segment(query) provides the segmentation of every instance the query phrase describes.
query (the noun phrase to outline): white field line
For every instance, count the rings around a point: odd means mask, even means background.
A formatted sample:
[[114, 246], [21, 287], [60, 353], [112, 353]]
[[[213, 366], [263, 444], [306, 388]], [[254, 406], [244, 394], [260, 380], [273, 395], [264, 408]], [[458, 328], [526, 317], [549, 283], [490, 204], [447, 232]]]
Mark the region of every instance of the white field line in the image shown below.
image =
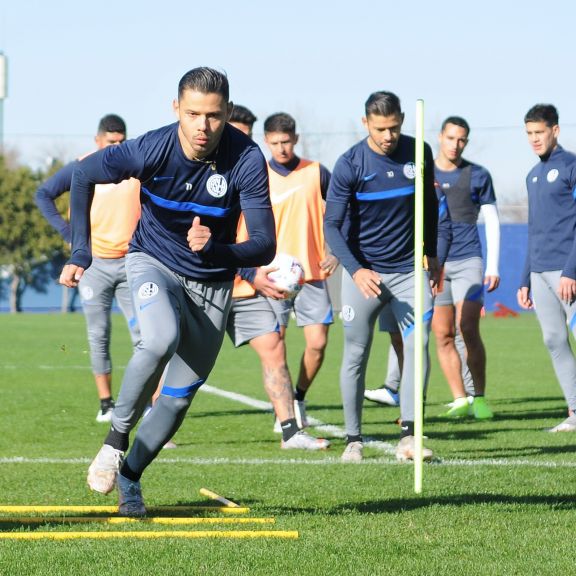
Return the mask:
[[[287, 459], [267, 458], [160, 458], [154, 461], [159, 464], [171, 464], [205, 465], [209, 466], [218, 465], [292, 465], [296, 464], [317, 466], [341, 464], [340, 459], [335, 457], [326, 457], [320, 460], [310, 460], [294, 458]], [[491, 459], [467, 460], [456, 459], [452, 460], [437, 460], [427, 465], [430, 466], [474, 467], [479, 466], [508, 467], [512, 468], [519, 467], [546, 468], [576, 468], [576, 462], [561, 461], [557, 462], [543, 461], [519, 460]], [[79, 464], [86, 465], [92, 461], [88, 458], [52, 458], [2, 457], [0, 461], [0, 465], [5, 464], [71, 464], [75, 465]], [[372, 458], [355, 465], [389, 465], [393, 464], [411, 466], [391, 458]]]
[[[263, 465], [270, 464], [297, 464], [320, 465], [340, 463], [339, 458], [327, 457], [320, 460], [290, 459], [241, 459], [217, 458], [213, 459], [195, 458], [159, 458], [156, 462], [167, 463], [180, 463], [200, 465], [239, 464]], [[541, 468], [569, 468], [576, 467], [576, 462], [562, 462], [496, 459], [481, 459], [475, 460], [453, 459], [449, 460], [437, 459], [431, 465], [468, 466], [507, 466], [514, 467], [523, 466]], [[204, 383], [200, 388], [201, 391], [241, 403], [266, 412], [273, 412], [271, 403], [253, 398], [239, 393], [228, 391]], [[91, 459], [83, 458], [70, 459], [46, 458], [0, 457], [0, 464], [43, 464], [83, 464], [90, 463]], [[318, 419], [309, 416], [308, 420], [312, 427], [326, 436], [341, 438], [346, 437], [343, 429], [337, 426], [327, 424]], [[385, 442], [364, 437], [364, 444], [381, 451], [385, 454], [395, 455], [395, 445]], [[397, 464], [396, 458], [376, 458], [362, 461], [361, 465], [384, 464]], [[64, 366], [60, 367], [40, 364], [39, 368], [47, 370], [70, 369], [90, 369], [85, 366]], [[0, 368], [8, 369], [17, 368], [17, 365], [4, 365]]]

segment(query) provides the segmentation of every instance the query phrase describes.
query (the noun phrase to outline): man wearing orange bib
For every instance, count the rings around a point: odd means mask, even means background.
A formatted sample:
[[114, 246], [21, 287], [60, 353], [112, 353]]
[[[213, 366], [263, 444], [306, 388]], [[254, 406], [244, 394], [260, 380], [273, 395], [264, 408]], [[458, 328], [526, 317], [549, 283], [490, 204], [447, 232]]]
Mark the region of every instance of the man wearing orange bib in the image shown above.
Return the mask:
[[[233, 295], [233, 306], [229, 319], [228, 330], [236, 346], [249, 342], [259, 355], [263, 366], [265, 388], [274, 406], [277, 418], [275, 430], [283, 434], [283, 449], [298, 443], [297, 448], [315, 449], [328, 447], [327, 441], [293, 434], [298, 430], [308, 426], [304, 398], [323, 361], [329, 325], [333, 322], [333, 312], [325, 280], [336, 269], [338, 262], [334, 256], [326, 256], [323, 231], [324, 200], [330, 177], [329, 171], [318, 163], [298, 158], [293, 151], [298, 139], [295, 120], [284, 112], [269, 116], [264, 125], [265, 141], [273, 156], [268, 163], [271, 201], [276, 223], [277, 253], [286, 253], [297, 258], [303, 266], [305, 285], [295, 298], [289, 298], [266, 276], [271, 268], [243, 269], [236, 279]], [[297, 325], [303, 327], [306, 344], [301, 360], [296, 390], [294, 394], [286, 361], [284, 337], [291, 311], [295, 313]], [[245, 231], [240, 224], [237, 241], [242, 241]], [[293, 395], [294, 399], [294, 410], [285, 401]], [[241, 314], [243, 310], [250, 310], [252, 314]]]
[[[112, 392], [112, 364], [110, 352], [111, 318], [113, 300], [116, 300], [126, 319], [134, 347], [140, 341], [140, 333], [134, 312], [125, 269], [125, 257], [128, 250], [128, 245], [140, 216], [140, 183], [137, 179], [131, 178], [116, 184], [103, 184], [96, 186], [90, 217], [91, 222], [93, 263], [80, 282], [79, 289], [86, 321], [92, 368], [100, 401], [100, 409], [95, 420], [99, 422], [110, 422], [114, 403]], [[69, 222], [60, 216], [54, 200], [71, 189], [72, 175], [77, 161], [68, 164], [45, 181], [37, 190], [36, 203], [47, 220], [62, 236], [67, 243], [71, 244], [71, 230]], [[121, 144], [126, 138], [126, 126], [122, 118], [114, 114], [108, 114], [100, 120], [95, 140], [98, 149]]]

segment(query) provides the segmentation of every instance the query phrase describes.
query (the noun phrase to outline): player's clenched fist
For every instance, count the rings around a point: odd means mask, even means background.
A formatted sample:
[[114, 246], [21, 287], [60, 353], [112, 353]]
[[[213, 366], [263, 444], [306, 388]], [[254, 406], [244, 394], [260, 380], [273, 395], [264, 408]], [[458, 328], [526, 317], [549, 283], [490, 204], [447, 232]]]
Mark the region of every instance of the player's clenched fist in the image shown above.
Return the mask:
[[202, 250], [211, 237], [211, 232], [209, 228], [200, 224], [200, 217], [194, 217], [192, 225], [188, 232], [187, 239], [189, 246], [193, 252], [198, 252]]
[[73, 288], [77, 286], [84, 272], [84, 269], [73, 264], [68, 264], [63, 267], [63, 269], [59, 278], [59, 283], [65, 286]]

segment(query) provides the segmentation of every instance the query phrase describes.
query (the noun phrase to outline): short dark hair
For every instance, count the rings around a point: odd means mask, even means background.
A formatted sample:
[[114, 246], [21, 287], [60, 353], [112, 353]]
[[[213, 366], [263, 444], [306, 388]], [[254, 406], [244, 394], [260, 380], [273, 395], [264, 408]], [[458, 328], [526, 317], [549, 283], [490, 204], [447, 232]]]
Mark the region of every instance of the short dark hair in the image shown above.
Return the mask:
[[241, 105], [234, 104], [232, 113], [229, 122], [234, 123], [238, 123], [245, 124], [251, 126], [257, 121], [257, 117], [247, 108]]
[[280, 112], [272, 115], [267, 118], [264, 123], [264, 132], [269, 133], [278, 132], [292, 134], [296, 134], [296, 122], [293, 117], [286, 113]]
[[208, 67], [197, 67], [187, 72], [181, 79], [178, 86], [178, 100], [182, 99], [183, 93], [187, 90], [192, 90], [200, 92], [204, 94], [218, 94], [222, 96], [227, 103], [229, 100], [229, 85], [227, 77], [225, 73], [216, 70]]
[[120, 116], [113, 114], [108, 114], [101, 118], [98, 127], [98, 134], [101, 134], [109, 132], [112, 133], [118, 133], [126, 135], [127, 130], [126, 125], [124, 121]]
[[443, 132], [448, 124], [452, 124], [460, 127], [465, 129], [468, 137], [470, 131], [470, 127], [467, 121], [463, 118], [459, 116], [448, 116], [443, 122], [441, 126], [441, 131]]
[[371, 94], [365, 102], [365, 115], [391, 116], [397, 114], [402, 115], [400, 99], [394, 93], [386, 91], [378, 91]]
[[548, 128], [559, 124], [559, 115], [555, 106], [551, 104], [536, 104], [527, 112], [524, 118], [524, 123], [531, 122], [545, 122]]

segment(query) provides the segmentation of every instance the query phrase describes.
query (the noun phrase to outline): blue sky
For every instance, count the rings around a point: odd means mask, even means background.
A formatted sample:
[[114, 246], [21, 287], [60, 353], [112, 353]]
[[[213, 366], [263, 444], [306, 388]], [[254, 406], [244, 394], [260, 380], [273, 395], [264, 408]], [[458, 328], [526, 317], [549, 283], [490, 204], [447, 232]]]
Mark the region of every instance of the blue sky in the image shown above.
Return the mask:
[[[34, 163], [39, 152], [28, 150], [34, 138], [82, 137], [79, 150], [56, 150], [56, 154], [78, 154], [88, 151], [99, 117], [113, 111], [125, 117], [131, 137], [173, 121], [171, 105], [181, 74], [200, 64], [225, 69], [230, 79], [232, 100], [249, 106], [262, 121], [269, 114], [283, 109], [297, 117], [300, 133], [315, 133], [322, 142], [319, 154], [328, 167], [363, 132], [360, 122], [364, 100], [373, 90], [390, 89], [401, 97], [406, 114], [405, 130], [413, 130], [415, 100], [425, 99], [427, 137], [433, 145], [440, 120], [451, 114], [465, 115], [473, 129], [467, 156], [492, 170], [498, 192], [521, 194], [524, 176], [535, 160], [524, 138], [522, 116], [535, 102], [550, 101], [559, 107], [564, 145], [576, 149], [576, 115], [573, 28], [576, 22], [576, 3], [565, 0], [456, 2], [444, 0], [391, 2], [371, 0], [266, 2], [261, 0], [202, 2], [179, 0], [163, 3], [156, 0], [101, 0], [91, 3], [66, 0], [5, 0], [0, 6], [0, 48], [9, 62], [9, 96], [4, 102], [4, 141], [21, 149], [22, 159]], [[348, 133], [346, 142], [337, 134]]]

